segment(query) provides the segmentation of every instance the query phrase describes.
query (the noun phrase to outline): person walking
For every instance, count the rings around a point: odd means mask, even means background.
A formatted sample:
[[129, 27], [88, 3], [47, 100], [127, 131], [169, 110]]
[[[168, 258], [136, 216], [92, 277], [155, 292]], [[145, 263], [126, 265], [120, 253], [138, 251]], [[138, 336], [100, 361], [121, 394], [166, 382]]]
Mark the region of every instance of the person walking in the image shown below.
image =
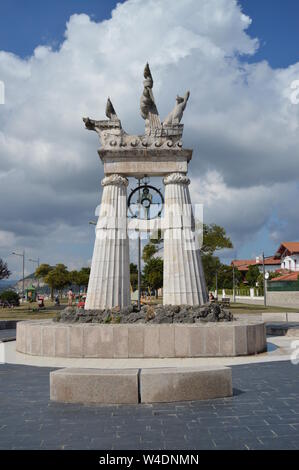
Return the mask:
[[68, 306], [72, 306], [73, 300], [73, 293], [72, 289], [70, 289], [67, 294], [68, 300]]

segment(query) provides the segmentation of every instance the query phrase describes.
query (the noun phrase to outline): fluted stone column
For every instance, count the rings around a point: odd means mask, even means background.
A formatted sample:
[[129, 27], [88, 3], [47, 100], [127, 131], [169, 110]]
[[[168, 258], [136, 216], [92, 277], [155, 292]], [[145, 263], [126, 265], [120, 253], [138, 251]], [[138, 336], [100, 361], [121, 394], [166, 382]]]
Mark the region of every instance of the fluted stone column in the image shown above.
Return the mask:
[[164, 221], [164, 269], [163, 292], [163, 304], [182, 305], [182, 304], [193, 305], [199, 305], [208, 301], [208, 297], [200, 252], [198, 238], [195, 232], [194, 223], [194, 218], [191, 203], [189, 189], [190, 180], [185, 174], [179, 173], [172, 173], [164, 178], [165, 192]]
[[85, 309], [97, 309], [112, 308], [118, 306], [122, 308], [130, 304], [130, 279], [129, 256], [129, 243], [127, 231], [127, 193], [128, 179], [122, 176], [115, 174], [102, 179], [102, 184], [103, 188], [102, 199], [98, 221], [96, 228], [96, 235], [86, 302]]

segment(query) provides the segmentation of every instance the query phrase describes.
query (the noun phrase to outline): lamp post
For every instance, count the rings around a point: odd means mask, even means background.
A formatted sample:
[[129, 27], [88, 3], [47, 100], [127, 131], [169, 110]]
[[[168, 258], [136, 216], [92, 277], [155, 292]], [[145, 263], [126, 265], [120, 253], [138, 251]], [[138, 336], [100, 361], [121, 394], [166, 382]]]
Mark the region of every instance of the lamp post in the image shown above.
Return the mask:
[[236, 302], [235, 289], [235, 266], [233, 263], [233, 300], [234, 304]]
[[[141, 306], [141, 239], [140, 230], [138, 230], [138, 310], [140, 310]], [[140, 192], [141, 180], [142, 179], [138, 178], [138, 189], [139, 187], [138, 194], [138, 218], [140, 218]]]
[[24, 284], [25, 272], [25, 252], [23, 249], [23, 253], [19, 253], [13, 252], [11, 253], [16, 256], [22, 257], [22, 298], [24, 298], [25, 290]]
[[[149, 182], [149, 177], [146, 175], [142, 176], [136, 176], [138, 183], [137, 187], [134, 189], [132, 189], [127, 203], [129, 211], [130, 217], [140, 219], [142, 208], [145, 215], [145, 219], [143, 216], [142, 220], [150, 220], [150, 210], [153, 205], [155, 205], [163, 207], [164, 200], [160, 190], [148, 184]], [[141, 241], [140, 226], [134, 230], [138, 232], [138, 308], [140, 311], [141, 305]], [[150, 191], [153, 191], [159, 195], [160, 200], [159, 204], [152, 201], [153, 196]], [[133, 198], [137, 193], [138, 198], [136, 203], [133, 203]], [[162, 208], [158, 211], [157, 217], [161, 217]], [[132, 210], [133, 206], [137, 206], [137, 210]]]
[[266, 308], [267, 304], [267, 279], [265, 268], [265, 259], [271, 257], [265, 257], [264, 252], [263, 252], [261, 256], [256, 257], [256, 261], [260, 263], [262, 262], [263, 277], [264, 293], [264, 305]]
[[264, 305], [266, 308], [267, 304], [267, 282], [265, 274], [265, 260], [264, 251], [262, 255], [263, 267], [263, 272], [264, 288]]
[[[37, 260], [33, 259], [28, 259], [28, 261], [38, 264], [37, 265], [38, 268], [40, 265], [40, 260], [38, 256]], [[38, 277], [37, 287], [39, 290], [39, 279]]]

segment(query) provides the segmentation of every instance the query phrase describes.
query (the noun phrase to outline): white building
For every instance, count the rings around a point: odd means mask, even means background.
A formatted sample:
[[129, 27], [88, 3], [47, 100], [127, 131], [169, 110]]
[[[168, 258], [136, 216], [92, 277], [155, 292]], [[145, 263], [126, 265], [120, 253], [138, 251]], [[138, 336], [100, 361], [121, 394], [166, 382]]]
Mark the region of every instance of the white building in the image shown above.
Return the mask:
[[280, 246], [275, 255], [275, 258], [279, 259], [281, 264], [281, 269], [293, 271], [299, 271], [299, 242], [283, 242]]

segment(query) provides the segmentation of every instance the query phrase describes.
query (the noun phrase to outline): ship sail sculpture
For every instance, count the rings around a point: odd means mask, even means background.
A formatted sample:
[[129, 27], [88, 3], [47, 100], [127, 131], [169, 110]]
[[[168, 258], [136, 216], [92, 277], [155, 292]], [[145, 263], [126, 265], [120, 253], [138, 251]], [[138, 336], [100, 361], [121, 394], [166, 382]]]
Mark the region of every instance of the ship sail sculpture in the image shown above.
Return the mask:
[[144, 88], [143, 93], [141, 97], [140, 103], [141, 115], [146, 122], [146, 130], [151, 129], [161, 128], [161, 124], [157, 108], [156, 106], [152, 89], [153, 87], [153, 80], [150, 69], [148, 63], [147, 63], [144, 70]]
[[[190, 198], [189, 189], [190, 180], [187, 176], [188, 164], [192, 157], [192, 150], [182, 148], [183, 124], [180, 123], [190, 95], [189, 90], [184, 97], [177, 96], [175, 107], [161, 123], [153, 93], [153, 79], [148, 63], [144, 70], [144, 87], [140, 101], [141, 116], [145, 121], [145, 135], [130, 135], [125, 132], [109, 97], [106, 108], [107, 120], [93, 120], [89, 118], [83, 118], [86, 128], [98, 133], [102, 146], [98, 153], [104, 165], [105, 177], [102, 182], [103, 190], [101, 208], [96, 229], [96, 235], [85, 309], [90, 310], [118, 307], [123, 308], [130, 304], [129, 244], [128, 237], [127, 206], [127, 195], [128, 177], [162, 176], [165, 187], [165, 203], [163, 220], [155, 221], [155, 229], [159, 225], [164, 235], [164, 266], [163, 303], [175, 305], [200, 305], [207, 302], [208, 298]], [[143, 229], [140, 221], [139, 229]]]

